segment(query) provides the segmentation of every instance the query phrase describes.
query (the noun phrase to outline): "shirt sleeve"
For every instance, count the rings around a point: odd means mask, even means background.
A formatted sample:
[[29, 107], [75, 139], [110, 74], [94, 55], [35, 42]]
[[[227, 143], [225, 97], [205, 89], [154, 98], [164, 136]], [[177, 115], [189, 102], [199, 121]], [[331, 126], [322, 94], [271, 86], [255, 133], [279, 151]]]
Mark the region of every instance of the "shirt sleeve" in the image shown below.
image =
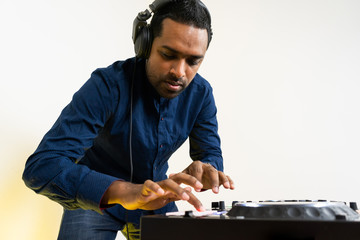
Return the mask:
[[44, 195], [53, 200], [59, 203], [68, 209], [74, 209], [78, 208], [91, 209], [100, 212], [100, 202], [104, 193], [113, 181], [117, 180], [117, 178], [91, 170], [87, 166], [76, 163], [84, 156], [86, 150], [92, 146], [94, 139], [111, 115], [113, 105], [117, 97], [112, 90], [115, 88], [108, 79], [104, 71], [96, 70], [91, 76], [89, 80], [75, 93], [71, 102], [66, 106], [53, 126], [46, 134], [39, 145], [36, 151], [28, 158], [23, 175], [23, 179], [26, 185], [37, 193]]
[[190, 157], [194, 160], [199, 160], [205, 163], [209, 163], [215, 167], [218, 171], [223, 171], [223, 162], [222, 153], [220, 145], [220, 138], [218, 134], [218, 124], [216, 116], [217, 112], [214, 97], [212, 92], [212, 88], [208, 86], [204, 95], [202, 106], [201, 110], [198, 116], [194, 126], [191, 132], [189, 137], [190, 147]]

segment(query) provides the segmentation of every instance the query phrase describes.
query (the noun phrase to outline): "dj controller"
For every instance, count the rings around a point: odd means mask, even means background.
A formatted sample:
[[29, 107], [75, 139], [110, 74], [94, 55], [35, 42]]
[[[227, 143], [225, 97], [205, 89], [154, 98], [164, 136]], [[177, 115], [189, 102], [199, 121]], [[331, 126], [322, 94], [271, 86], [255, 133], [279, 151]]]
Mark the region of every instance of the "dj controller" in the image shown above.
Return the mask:
[[233, 201], [230, 207], [226, 207], [224, 201], [217, 202], [213, 202], [210, 210], [203, 212], [191, 211], [167, 213], [166, 215], [143, 216], [141, 220], [141, 240], [155, 240], [170, 239], [174, 240], [193, 239], [204, 239], [208, 240], [217, 239], [256, 240], [360, 240], [360, 215], [355, 202], [346, 203], [338, 201], [316, 200], [271, 200], [267, 201]]

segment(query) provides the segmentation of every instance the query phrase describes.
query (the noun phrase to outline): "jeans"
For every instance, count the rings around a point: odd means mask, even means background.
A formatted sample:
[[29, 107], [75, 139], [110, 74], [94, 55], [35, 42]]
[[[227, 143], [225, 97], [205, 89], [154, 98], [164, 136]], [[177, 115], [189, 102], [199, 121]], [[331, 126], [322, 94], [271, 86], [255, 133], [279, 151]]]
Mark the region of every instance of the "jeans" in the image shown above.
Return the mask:
[[[91, 210], [76, 209], [78, 210], [64, 210], [59, 233], [58, 240], [114, 240], [119, 230], [126, 236], [126, 223], [118, 220], [104, 211], [103, 215], [100, 214]], [[140, 239], [140, 231], [139, 227], [129, 223], [128, 224], [130, 239]]]

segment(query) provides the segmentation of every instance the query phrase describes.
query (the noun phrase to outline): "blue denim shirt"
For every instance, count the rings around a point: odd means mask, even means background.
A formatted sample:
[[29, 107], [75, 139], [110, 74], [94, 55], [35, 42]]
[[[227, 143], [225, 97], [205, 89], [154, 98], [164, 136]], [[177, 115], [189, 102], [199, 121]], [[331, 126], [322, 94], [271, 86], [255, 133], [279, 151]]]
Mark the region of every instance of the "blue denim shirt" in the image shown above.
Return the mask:
[[[168, 160], [171, 156], [185, 141], [189, 137], [191, 159], [210, 163], [219, 170], [223, 171], [222, 156], [220, 146], [220, 141], [217, 131], [216, 108], [210, 84], [198, 74], [194, 78], [187, 88], [178, 96], [172, 99], [161, 98], [148, 81], [145, 72], [145, 61], [140, 59], [136, 67], [136, 74], [133, 80], [133, 73], [135, 58], [124, 61], [118, 61], [108, 67], [95, 70], [88, 81], [74, 95], [72, 100], [63, 110], [54, 125], [46, 134], [35, 152], [28, 159], [23, 176], [26, 185], [36, 192], [46, 196], [62, 205], [67, 209], [83, 208], [101, 212], [99, 205], [103, 194], [112, 182], [119, 179], [130, 181], [130, 155], [129, 150], [131, 81], [134, 80], [132, 112], [132, 144], [133, 182], [142, 183], [148, 179], [159, 181], [167, 178]], [[141, 215], [150, 213], [142, 210], [128, 211], [128, 221], [138, 223]], [[124, 207], [117, 205], [105, 210], [124, 221]], [[154, 213], [162, 213], [176, 210], [175, 204], [171, 203]]]

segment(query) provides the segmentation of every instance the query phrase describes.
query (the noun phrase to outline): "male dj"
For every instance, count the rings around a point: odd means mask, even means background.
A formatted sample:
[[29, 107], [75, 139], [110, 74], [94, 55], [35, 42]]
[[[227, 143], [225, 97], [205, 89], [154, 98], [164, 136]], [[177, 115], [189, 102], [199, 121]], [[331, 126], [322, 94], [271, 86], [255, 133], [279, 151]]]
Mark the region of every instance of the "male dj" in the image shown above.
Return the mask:
[[[128, 231], [134, 240], [138, 237], [139, 220], [142, 215], [163, 213], [177, 210], [174, 201], [181, 200], [187, 201], [200, 211], [204, 209], [201, 203], [191, 192], [191, 187], [196, 191], [210, 189], [217, 194], [220, 186], [230, 189], [235, 188], [232, 180], [223, 173], [223, 163], [217, 130], [216, 109], [211, 87], [208, 82], [197, 73], [206, 53], [212, 35], [210, 15], [204, 4], [197, 0], [157, 0], [152, 4], [154, 14], [149, 27], [142, 25], [148, 19], [142, 14], [134, 23], [135, 50], [138, 57], [116, 62], [109, 67], [95, 70], [90, 78], [73, 97], [69, 105], [65, 107], [58, 119], [43, 139], [35, 152], [28, 159], [23, 176], [26, 185], [36, 192], [44, 195], [64, 206], [64, 212], [58, 239], [115, 239], [118, 230]], [[193, 161], [183, 172], [167, 176], [168, 159], [189, 136], [190, 154]], [[182, 182], [190, 187], [181, 187]]]

